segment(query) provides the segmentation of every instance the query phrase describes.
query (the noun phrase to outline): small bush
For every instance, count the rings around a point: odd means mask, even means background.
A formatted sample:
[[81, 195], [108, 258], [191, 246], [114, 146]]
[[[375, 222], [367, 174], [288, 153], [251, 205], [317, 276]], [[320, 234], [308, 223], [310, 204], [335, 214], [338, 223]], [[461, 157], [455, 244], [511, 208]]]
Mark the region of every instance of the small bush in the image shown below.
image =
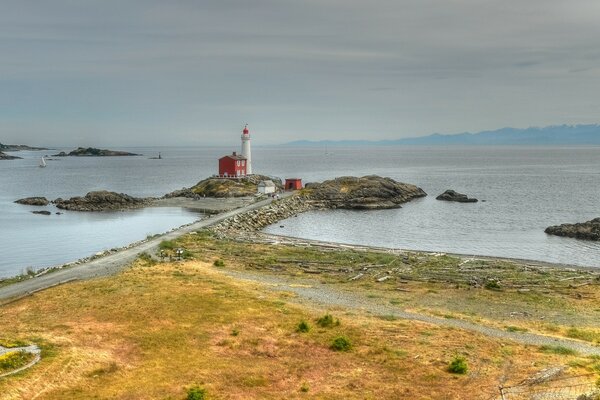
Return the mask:
[[509, 332], [527, 332], [528, 330], [528, 329], [516, 326], [507, 326], [506, 329]]
[[240, 334], [240, 330], [236, 328], [234, 328], [231, 333], [232, 336], [238, 336]]
[[590, 330], [583, 329], [579, 329], [574, 327], [572, 327], [567, 330], [566, 335], [571, 338], [578, 339], [590, 342], [600, 342], [600, 333], [595, 332]]
[[140, 260], [149, 266], [152, 266], [156, 264], [156, 262], [148, 253], [144, 252], [138, 255], [138, 259]]
[[176, 243], [172, 241], [167, 240], [163, 240], [159, 245], [159, 249], [162, 250], [174, 250], [176, 247]]
[[296, 331], [302, 333], [304, 333], [309, 332], [310, 328], [309, 324], [305, 321], [301, 321], [298, 325]]
[[305, 382], [301, 385], [300, 390], [300, 391], [305, 393], [309, 391], [309, 385]]
[[490, 290], [500, 290], [501, 288], [500, 284], [497, 281], [493, 280], [489, 280], [484, 284], [484, 288]]
[[221, 259], [218, 259], [214, 261], [213, 265], [216, 267], [223, 267], [225, 266], [225, 262]]
[[190, 387], [187, 391], [187, 395], [186, 399], [189, 400], [205, 400], [206, 398], [206, 389], [202, 388], [198, 386]]
[[468, 366], [467, 362], [465, 358], [461, 356], [455, 356], [448, 366], [448, 371], [455, 374], [466, 374], [468, 370]]
[[340, 323], [339, 319], [334, 319], [333, 315], [327, 314], [317, 319], [317, 324], [318, 326], [326, 328], [340, 325]]
[[332, 350], [337, 351], [347, 351], [351, 350], [352, 346], [352, 345], [349, 339], [343, 336], [337, 336], [333, 341], [331, 347]]

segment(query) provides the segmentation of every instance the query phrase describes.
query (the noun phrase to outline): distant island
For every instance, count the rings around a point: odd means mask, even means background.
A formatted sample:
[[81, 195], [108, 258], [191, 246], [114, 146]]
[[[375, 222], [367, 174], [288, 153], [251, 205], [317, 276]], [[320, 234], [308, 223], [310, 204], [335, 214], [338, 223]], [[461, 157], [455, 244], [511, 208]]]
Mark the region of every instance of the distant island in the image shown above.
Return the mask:
[[131, 153], [129, 152], [109, 150], [105, 149], [91, 148], [84, 148], [80, 147], [68, 153], [64, 152], [64, 151], [51, 156], [53, 157], [65, 157], [69, 156], [82, 157], [93, 157], [116, 156], [139, 156], [140, 154]]
[[329, 140], [317, 141], [302, 140], [286, 143], [286, 145], [297, 146], [307, 146], [346, 145], [350, 146], [379, 145], [600, 145], [600, 125], [595, 124], [587, 125], [564, 125], [541, 127], [531, 127], [526, 129], [506, 128], [490, 131], [484, 131], [476, 133], [464, 133], [448, 135], [436, 133], [428, 136], [389, 140], [372, 141], [368, 140], [347, 140], [333, 141]]
[[0, 151], [0, 160], [10, 160], [19, 159], [22, 157], [19, 157], [8, 155]]
[[28, 150], [32, 151], [45, 150], [50, 150], [47, 148], [37, 147], [33, 147], [25, 145], [8, 145], [0, 143], [0, 151], [15, 151]]

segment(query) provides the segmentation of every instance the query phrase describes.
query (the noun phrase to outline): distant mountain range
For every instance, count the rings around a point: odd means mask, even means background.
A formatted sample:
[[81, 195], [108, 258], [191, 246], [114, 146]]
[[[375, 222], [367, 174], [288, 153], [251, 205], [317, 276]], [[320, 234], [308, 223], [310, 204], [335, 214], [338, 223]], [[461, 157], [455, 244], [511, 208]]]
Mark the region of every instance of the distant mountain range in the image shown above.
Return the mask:
[[465, 133], [446, 135], [436, 133], [428, 136], [390, 140], [371, 141], [367, 140], [346, 140], [334, 141], [330, 140], [316, 141], [302, 140], [286, 143], [286, 145], [300, 146], [353, 145], [587, 145], [600, 145], [600, 125], [596, 124], [588, 125], [569, 125], [549, 126], [540, 128], [534, 127], [525, 129], [505, 128], [492, 131], [484, 131], [476, 133]]

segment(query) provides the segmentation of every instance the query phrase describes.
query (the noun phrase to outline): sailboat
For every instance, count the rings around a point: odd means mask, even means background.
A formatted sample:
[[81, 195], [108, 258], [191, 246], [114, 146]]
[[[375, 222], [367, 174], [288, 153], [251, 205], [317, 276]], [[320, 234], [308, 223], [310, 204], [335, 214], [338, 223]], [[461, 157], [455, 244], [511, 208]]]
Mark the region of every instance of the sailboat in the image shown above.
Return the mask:
[[39, 167], [42, 168], [46, 167], [46, 165], [47, 165], [45, 160], [43, 156], [42, 155], [39, 165]]

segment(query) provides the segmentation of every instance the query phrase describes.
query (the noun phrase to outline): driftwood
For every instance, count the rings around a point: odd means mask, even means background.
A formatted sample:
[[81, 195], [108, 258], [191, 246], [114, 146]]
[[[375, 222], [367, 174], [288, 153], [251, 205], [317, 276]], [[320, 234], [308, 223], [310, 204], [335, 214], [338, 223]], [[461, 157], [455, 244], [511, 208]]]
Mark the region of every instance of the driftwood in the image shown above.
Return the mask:
[[383, 282], [391, 278], [391, 276], [387, 275], [381, 278], [379, 278], [375, 281], [379, 282]]
[[349, 281], [354, 281], [359, 279], [363, 276], [365, 275], [363, 273], [359, 273], [359, 274], [355, 276], [350, 278]]

